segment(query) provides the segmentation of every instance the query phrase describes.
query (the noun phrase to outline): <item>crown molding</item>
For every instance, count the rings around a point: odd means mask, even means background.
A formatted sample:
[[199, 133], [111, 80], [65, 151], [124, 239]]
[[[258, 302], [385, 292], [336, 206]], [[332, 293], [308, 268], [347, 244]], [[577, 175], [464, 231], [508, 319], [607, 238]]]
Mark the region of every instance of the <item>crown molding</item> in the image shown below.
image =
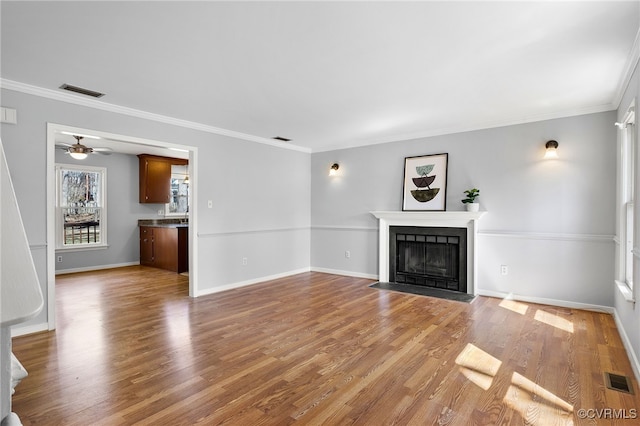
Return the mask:
[[19, 92], [54, 100], [115, 113], [181, 127], [234, 138], [263, 144], [285, 149], [308, 153], [312, 153], [309, 148], [298, 146], [261, 137], [207, 125], [200, 123], [181, 119], [117, 105], [93, 99], [81, 97], [80, 95], [72, 94], [40, 87], [2, 78], [0, 81], [0, 88]]

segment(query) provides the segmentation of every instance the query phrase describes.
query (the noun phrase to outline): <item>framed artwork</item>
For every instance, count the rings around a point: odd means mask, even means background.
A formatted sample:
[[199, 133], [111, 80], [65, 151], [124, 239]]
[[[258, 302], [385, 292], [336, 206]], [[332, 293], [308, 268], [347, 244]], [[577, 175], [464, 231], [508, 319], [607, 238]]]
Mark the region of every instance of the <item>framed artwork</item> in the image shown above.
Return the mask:
[[446, 211], [447, 168], [448, 162], [448, 153], [441, 154], [429, 155], [405, 158], [403, 190], [403, 211]]

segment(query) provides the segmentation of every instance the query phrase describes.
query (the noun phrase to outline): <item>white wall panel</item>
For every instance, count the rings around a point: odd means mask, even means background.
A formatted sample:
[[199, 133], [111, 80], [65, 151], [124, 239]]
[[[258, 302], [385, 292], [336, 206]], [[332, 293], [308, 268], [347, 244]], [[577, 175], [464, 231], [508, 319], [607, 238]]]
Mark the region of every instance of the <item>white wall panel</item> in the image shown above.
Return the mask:
[[[614, 249], [613, 236], [606, 237], [592, 236], [552, 237], [554, 236], [481, 234], [478, 237], [478, 294], [486, 294], [522, 296], [532, 299], [545, 299], [591, 305], [613, 306], [613, 287], [612, 282]], [[505, 265], [509, 268], [507, 275], [501, 275], [501, 265]]]
[[[377, 279], [378, 275], [378, 228], [363, 228], [313, 227], [311, 231], [311, 267], [315, 270], [344, 274], [369, 277]], [[349, 257], [344, 253], [349, 252]]]
[[310, 236], [309, 227], [303, 228], [277, 229], [270, 229], [242, 232], [221, 233], [201, 235], [199, 239], [199, 245], [201, 266], [199, 272], [204, 277], [198, 290], [198, 294], [205, 294], [260, 281], [277, 276], [286, 275], [309, 270], [309, 258]]

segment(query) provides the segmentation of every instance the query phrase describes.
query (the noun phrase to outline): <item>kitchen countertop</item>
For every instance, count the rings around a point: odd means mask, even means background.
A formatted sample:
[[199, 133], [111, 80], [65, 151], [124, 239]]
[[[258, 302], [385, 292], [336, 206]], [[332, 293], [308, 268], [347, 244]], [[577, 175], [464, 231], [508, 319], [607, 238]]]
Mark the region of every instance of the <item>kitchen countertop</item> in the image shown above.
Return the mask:
[[188, 219], [180, 218], [167, 218], [163, 219], [138, 219], [138, 226], [148, 226], [170, 228], [185, 228], [189, 226]]

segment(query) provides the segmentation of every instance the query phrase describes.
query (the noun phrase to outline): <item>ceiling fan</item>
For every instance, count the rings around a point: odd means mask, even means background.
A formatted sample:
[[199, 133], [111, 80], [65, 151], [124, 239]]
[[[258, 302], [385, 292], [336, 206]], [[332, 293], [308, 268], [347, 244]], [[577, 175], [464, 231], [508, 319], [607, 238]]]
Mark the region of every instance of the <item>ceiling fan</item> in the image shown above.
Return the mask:
[[111, 148], [95, 148], [87, 147], [79, 142], [85, 137], [76, 135], [71, 135], [76, 139], [76, 143], [72, 145], [66, 144], [61, 142], [57, 144], [60, 149], [64, 149], [72, 158], [80, 160], [85, 159], [89, 154], [94, 153], [98, 153], [106, 155], [111, 155]]

